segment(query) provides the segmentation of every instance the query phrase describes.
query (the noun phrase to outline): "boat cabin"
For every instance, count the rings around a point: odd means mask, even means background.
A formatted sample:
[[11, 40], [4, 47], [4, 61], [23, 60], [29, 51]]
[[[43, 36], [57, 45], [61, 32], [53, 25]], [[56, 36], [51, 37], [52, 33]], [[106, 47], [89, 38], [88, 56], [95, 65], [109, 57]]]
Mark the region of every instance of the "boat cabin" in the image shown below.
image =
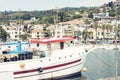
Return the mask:
[[[43, 58], [51, 56], [52, 52], [52, 50], [56, 49], [54, 48], [62, 50], [66, 47], [65, 46], [67, 41], [69, 41], [69, 42], [74, 40], [74, 38], [70, 37], [65, 37], [61, 38], [51, 38], [47, 39], [49, 38], [45, 39], [47, 38], [43, 39], [31, 39], [29, 40], [30, 46], [31, 49], [27, 50], [23, 50], [22, 47], [22, 46], [21, 42], [16, 43], [18, 44], [17, 49], [18, 50], [12, 51], [9, 50], [3, 51], [2, 52], [0, 55], [0, 62], [7, 62], [16, 61], [23, 60], [38, 59]], [[41, 46], [40, 49], [33, 48], [32, 46], [34, 46], [31, 44], [37, 44], [36, 48], [37, 47], [38, 47], [41, 45], [43, 47], [43, 45], [47, 45], [45, 46], [44, 47], [46, 47], [47, 48], [43, 50], [42, 51]], [[55, 44], [55, 45], [53, 49], [53, 45], [51, 44]], [[69, 45], [69, 43], [66, 44]], [[57, 42], [57, 47], [56, 45]]]

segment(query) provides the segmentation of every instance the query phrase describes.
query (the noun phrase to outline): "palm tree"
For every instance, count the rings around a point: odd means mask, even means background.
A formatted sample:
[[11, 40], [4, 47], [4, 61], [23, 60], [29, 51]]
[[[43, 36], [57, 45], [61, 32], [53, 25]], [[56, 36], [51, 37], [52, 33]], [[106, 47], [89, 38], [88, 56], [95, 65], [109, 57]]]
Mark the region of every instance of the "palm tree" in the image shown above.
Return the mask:
[[94, 41], [97, 41], [97, 28], [99, 27], [98, 24], [98, 20], [100, 19], [96, 18], [92, 21], [94, 21], [94, 26], [96, 33], [96, 40]]
[[118, 24], [117, 32], [117, 36], [120, 40], [120, 24]]
[[102, 36], [103, 34], [103, 40], [105, 37], [105, 33], [106, 25], [104, 25], [106, 24], [102, 25], [102, 29], [103, 31]]
[[111, 26], [113, 25], [108, 24], [107, 23], [106, 28], [108, 35], [107, 33], [107, 38], [110, 38], [110, 32], [111, 32], [113, 27]]
[[87, 40], [89, 33], [87, 30], [84, 30], [82, 34], [85, 44], [87, 41]]

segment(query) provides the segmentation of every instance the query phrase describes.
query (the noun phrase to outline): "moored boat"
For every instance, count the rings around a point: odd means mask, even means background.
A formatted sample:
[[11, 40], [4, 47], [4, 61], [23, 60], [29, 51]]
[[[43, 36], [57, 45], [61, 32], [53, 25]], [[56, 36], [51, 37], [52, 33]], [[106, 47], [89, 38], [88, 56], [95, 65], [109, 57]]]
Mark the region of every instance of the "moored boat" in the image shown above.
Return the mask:
[[[7, 52], [1, 53], [0, 60], [0, 79], [5, 80], [33, 80], [44, 79], [48, 79], [61, 78], [67, 76], [72, 75], [81, 71], [81, 69], [85, 61], [87, 55], [93, 48], [93, 46], [85, 45], [79, 45], [75, 43], [74, 42], [75, 39], [71, 37], [58, 37], [56, 38], [52, 37], [54, 38], [36, 39], [30, 39], [29, 42], [31, 44], [28, 44], [31, 49], [32, 50], [23, 50], [22, 47], [22, 43], [20, 42], [17, 43], [17, 50], [15, 51], [10, 51], [10, 50]], [[36, 48], [35, 46], [36, 44]]]

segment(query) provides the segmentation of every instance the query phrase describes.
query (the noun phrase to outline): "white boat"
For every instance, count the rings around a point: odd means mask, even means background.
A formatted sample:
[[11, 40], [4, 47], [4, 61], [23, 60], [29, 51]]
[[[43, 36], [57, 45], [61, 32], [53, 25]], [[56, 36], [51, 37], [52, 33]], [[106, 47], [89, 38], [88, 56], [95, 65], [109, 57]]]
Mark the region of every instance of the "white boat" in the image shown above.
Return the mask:
[[[23, 51], [20, 42], [18, 42], [18, 46], [16, 47], [19, 47], [17, 52], [12, 51], [5, 53], [5, 52], [0, 55], [0, 79], [3, 80], [26, 80], [51, 79], [55, 79], [64, 77], [72, 75], [80, 72], [85, 61], [87, 55], [93, 48], [92, 46], [86, 45], [79, 45], [72, 42], [73, 40], [74, 42], [74, 38], [70, 37], [59, 37], [57, 38], [39, 39], [32, 39], [28, 41], [32, 44], [30, 44], [30, 48], [34, 51]], [[46, 47], [48, 48], [43, 48], [43, 46]], [[34, 46], [36, 45], [37, 47]]]

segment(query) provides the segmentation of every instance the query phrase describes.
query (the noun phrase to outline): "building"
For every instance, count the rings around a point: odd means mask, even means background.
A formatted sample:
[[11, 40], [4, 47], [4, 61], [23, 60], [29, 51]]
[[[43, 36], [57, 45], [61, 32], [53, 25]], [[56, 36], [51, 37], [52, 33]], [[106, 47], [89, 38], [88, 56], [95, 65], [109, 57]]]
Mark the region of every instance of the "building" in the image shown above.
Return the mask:
[[6, 26], [6, 28], [4, 28], [9, 35], [10, 35], [8, 39], [13, 40], [20, 40], [20, 36], [25, 34], [24, 30], [23, 32], [24, 26], [25, 25], [19, 25], [17, 26]]
[[41, 24], [37, 25], [33, 25], [31, 28], [31, 38], [43, 38], [45, 36], [45, 32], [43, 28], [44, 28], [44, 25], [39, 25]]
[[[90, 28], [86, 30], [89, 32], [92, 32], [92, 35], [93, 39], [92, 37], [93, 40], [98, 39], [98, 40], [107, 39], [113, 39], [115, 35], [116, 34], [112, 31], [106, 29], [104, 30], [101, 28], [97, 28], [97, 30], [94, 29], [94, 28]], [[97, 33], [96, 34], [96, 32], [97, 32]]]

